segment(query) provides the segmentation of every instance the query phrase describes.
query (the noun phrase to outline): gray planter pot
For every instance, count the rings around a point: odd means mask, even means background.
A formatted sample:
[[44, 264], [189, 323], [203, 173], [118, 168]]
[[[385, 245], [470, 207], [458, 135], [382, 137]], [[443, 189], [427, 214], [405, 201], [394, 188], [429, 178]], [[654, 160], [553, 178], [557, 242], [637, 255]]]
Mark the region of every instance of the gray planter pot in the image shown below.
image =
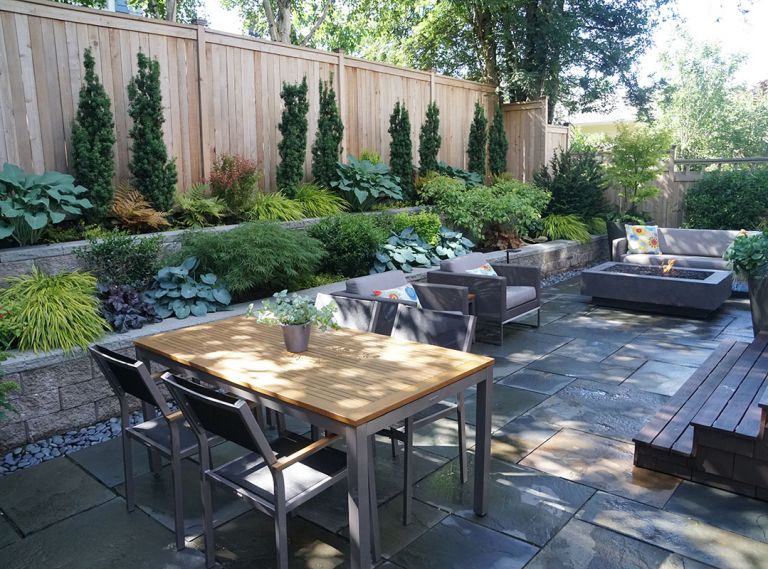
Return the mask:
[[748, 289], [751, 308], [753, 327], [753, 331], [755, 336], [762, 331], [768, 331], [768, 276], [750, 276], [748, 279]]
[[303, 325], [283, 325], [282, 328], [284, 341], [287, 351], [294, 353], [299, 353], [307, 351], [310, 338], [311, 328], [311, 324], [305, 324]]

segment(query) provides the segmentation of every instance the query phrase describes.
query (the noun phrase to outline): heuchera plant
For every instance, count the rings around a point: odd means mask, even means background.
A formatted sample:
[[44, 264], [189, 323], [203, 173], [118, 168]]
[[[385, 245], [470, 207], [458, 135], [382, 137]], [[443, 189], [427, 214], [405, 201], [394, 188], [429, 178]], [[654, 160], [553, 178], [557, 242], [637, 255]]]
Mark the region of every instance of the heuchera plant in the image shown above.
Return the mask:
[[146, 324], [156, 323], [160, 321], [154, 306], [143, 301], [139, 292], [134, 288], [126, 285], [118, 286], [109, 286], [99, 285], [98, 292], [102, 302], [102, 314], [116, 333], [123, 333], [133, 329], [140, 329]]

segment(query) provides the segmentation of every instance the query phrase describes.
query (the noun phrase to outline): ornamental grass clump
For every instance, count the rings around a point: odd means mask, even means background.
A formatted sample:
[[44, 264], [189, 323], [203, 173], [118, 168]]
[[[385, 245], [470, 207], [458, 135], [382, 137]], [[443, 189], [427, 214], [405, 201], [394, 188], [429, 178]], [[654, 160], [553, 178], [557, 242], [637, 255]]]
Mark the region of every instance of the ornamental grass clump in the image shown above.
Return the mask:
[[95, 295], [97, 283], [95, 277], [89, 274], [76, 272], [48, 275], [34, 267], [30, 274], [6, 279], [9, 287], [0, 292], [0, 303], [7, 311], [5, 319], [16, 340], [18, 349], [47, 352], [58, 348], [68, 352], [78, 347], [85, 348], [103, 335], [110, 328], [100, 313], [100, 302]]

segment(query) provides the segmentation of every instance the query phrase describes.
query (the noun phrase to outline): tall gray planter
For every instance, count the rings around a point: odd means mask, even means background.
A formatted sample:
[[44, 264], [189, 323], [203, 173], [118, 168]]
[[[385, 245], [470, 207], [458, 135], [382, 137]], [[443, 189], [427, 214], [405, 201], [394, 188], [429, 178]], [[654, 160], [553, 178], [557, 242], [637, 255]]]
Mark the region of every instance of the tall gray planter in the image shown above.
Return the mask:
[[750, 276], [748, 279], [748, 289], [752, 315], [753, 331], [755, 336], [762, 331], [768, 331], [768, 275], [763, 275], [759, 276]]

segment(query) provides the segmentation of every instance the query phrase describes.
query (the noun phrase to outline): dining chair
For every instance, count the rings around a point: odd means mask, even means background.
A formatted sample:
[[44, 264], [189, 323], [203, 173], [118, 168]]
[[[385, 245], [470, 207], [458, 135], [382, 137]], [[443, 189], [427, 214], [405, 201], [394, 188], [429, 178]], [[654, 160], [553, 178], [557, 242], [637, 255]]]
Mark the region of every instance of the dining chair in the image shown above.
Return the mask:
[[[155, 378], [150, 373], [145, 364], [96, 344], [88, 349], [118, 398], [121, 412], [122, 442], [127, 509], [131, 513], [135, 508], [135, 483], [133, 470], [132, 439], [146, 447], [150, 454], [150, 464], [156, 463], [152, 454], [156, 452], [169, 459], [171, 466], [176, 546], [180, 551], [185, 545], [185, 531], [183, 509], [181, 459], [193, 457], [198, 451], [197, 439], [179, 411], [173, 411], [160, 390]], [[144, 404], [144, 421], [131, 426], [130, 417], [131, 411], [128, 395], [136, 397]], [[222, 439], [214, 438], [208, 442], [207, 449], [219, 443]], [[152, 417], [149, 410], [156, 414], [155, 409], [159, 409], [161, 415]], [[154, 473], [159, 472], [159, 465], [153, 465]]]
[[[425, 310], [402, 305], [398, 309], [391, 337], [467, 352], [471, 346], [476, 324], [476, 316]], [[467, 479], [466, 421], [463, 391], [457, 397], [456, 401], [441, 401], [407, 419], [403, 423], [384, 430], [378, 433], [390, 437], [394, 457], [396, 455], [397, 441], [404, 442], [404, 485], [403, 524], [409, 524], [412, 517], [413, 467], [413, 436], [414, 430], [448, 416], [456, 415], [458, 423], [460, 477], [462, 485]]]
[[315, 302], [315, 306], [319, 309], [329, 305], [335, 305], [333, 320], [339, 327], [368, 332], [375, 332], [381, 309], [381, 303], [371, 300], [360, 299], [340, 296], [336, 297], [322, 293], [318, 293]]
[[[346, 478], [346, 453], [328, 446], [339, 438], [335, 434], [313, 441], [292, 433], [287, 433], [270, 443], [244, 400], [166, 373], [162, 378], [197, 436], [201, 458], [201, 486], [206, 563], [208, 568], [215, 566], [215, 551], [211, 489], [212, 482], [222, 485], [248, 501], [257, 509], [274, 518], [279, 569], [288, 569], [287, 517], [289, 513], [313, 497]], [[241, 446], [249, 452], [213, 469], [207, 457], [209, 433], [216, 434]]]

